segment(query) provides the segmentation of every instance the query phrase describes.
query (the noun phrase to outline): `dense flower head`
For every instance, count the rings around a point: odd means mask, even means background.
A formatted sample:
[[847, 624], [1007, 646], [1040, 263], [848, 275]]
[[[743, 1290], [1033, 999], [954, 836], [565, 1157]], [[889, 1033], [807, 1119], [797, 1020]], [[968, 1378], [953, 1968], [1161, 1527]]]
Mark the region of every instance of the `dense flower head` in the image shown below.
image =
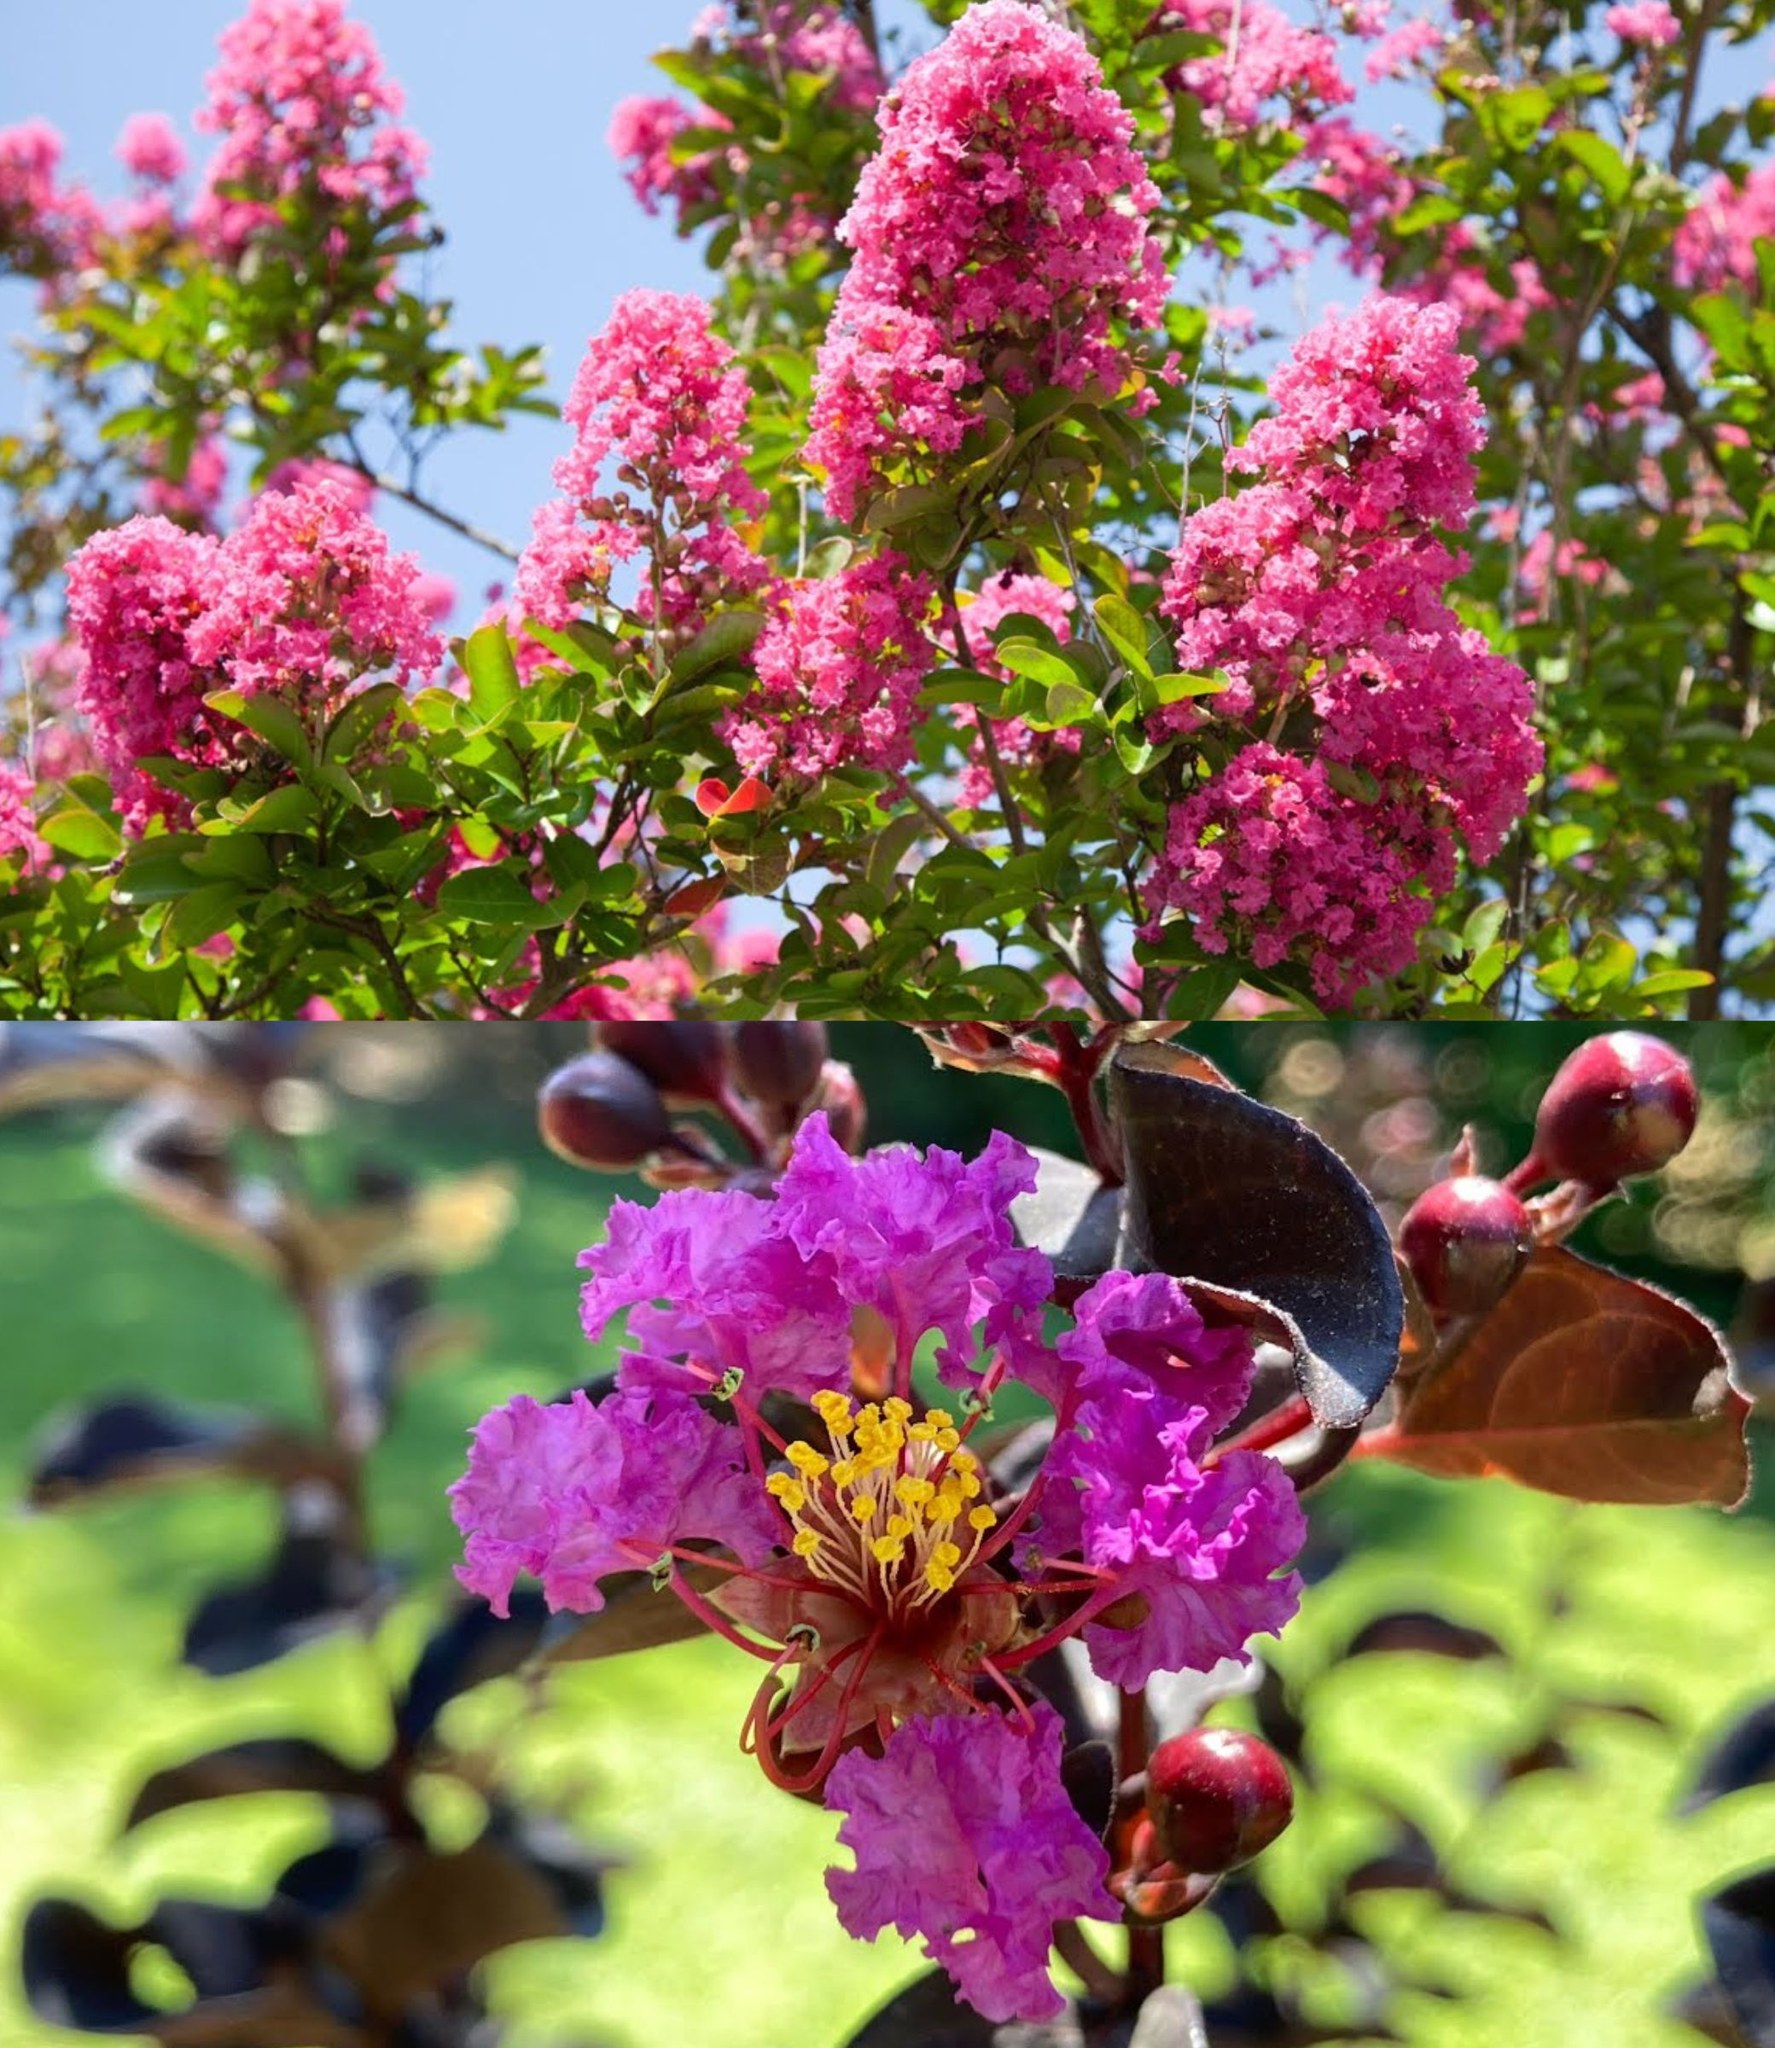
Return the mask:
[[[893, 413], [889, 394], [902, 382], [921, 388], [952, 447], [957, 413], [941, 397], [991, 384], [1015, 396], [1046, 386], [1121, 392], [1134, 366], [1115, 323], [1150, 326], [1160, 317], [1168, 287], [1160, 246], [1147, 227], [1159, 195], [1133, 142], [1133, 118], [1109, 89], [1083, 38], [1019, 0], [983, 0], [965, 13], [940, 47], [915, 61], [880, 108], [881, 147], [864, 168], [841, 232], [856, 253], [838, 300], [817, 376], [807, 460], [826, 480], [834, 514], [849, 520], [888, 473], [945, 447]], [[857, 435], [869, 468], [858, 467]]]
[[1299, 25], [1267, 0], [1168, 0], [1149, 24], [1146, 33], [1161, 34], [1183, 31], [1216, 38], [1224, 48], [1183, 62], [1165, 75], [1171, 90], [1189, 93], [1209, 109], [1214, 124], [1237, 132], [1256, 126], [1266, 106], [1280, 101], [1298, 118], [1346, 103], [1354, 93], [1341, 72], [1335, 40], [1322, 29]]
[[170, 118], [160, 113], [139, 113], [128, 117], [117, 141], [115, 154], [132, 177], [150, 186], [172, 185], [183, 175], [188, 165], [187, 153]]
[[228, 687], [249, 695], [272, 691], [304, 711], [326, 711], [360, 680], [382, 674], [406, 684], [436, 668], [443, 651], [417, 594], [421, 573], [413, 557], [392, 554], [382, 533], [357, 510], [349, 492], [326, 480], [259, 497], [241, 527], [226, 539], [192, 533], [160, 517], [141, 517], [94, 536], [68, 565], [69, 620], [86, 658], [78, 705], [90, 722], [94, 748], [133, 820], [176, 806], [139, 771], [140, 760], [164, 754], [193, 765], [240, 767], [244, 734], [207, 711], [205, 695]]
[[842, 765], [898, 772], [909, 764], [919, 712], [918, 691], [937, 660], [927, 630], [936, 596], [934, 583], [888, 549], [822, 579], [793, 582], [782, 591], [754, 651], [755, 683], [747, 698], [725, 720], [722, 735], [747, 773], [763, 776], [782, 773], [812, 781]]
[[1731, 283], [1754, 288], [1758, 276], [1756, 244], [1775, 237], [1775, 160], [1752, 165], [1739, 183], [1722, 171], [1699, 189], [1673, 241], [1672, 270], [1678, 285], [1714, 291]]
[[574, 447], [555, 464], [554, 477], [562, 496], [538, 509], [531, 541], [515, 575], [515, 593], [526, 614], [554, 628], [567, 624], [587, 601], [607, 597], [612, 573], [621, 563], [646, 558], [635, 608], [675, 629], [693, 630], [716, 604], [750, 594], [768, 580], [769, 570], [734, 523], [761, 519], [768, 501], [744, 469], [748, 384], [731, 347], [712, 330], [708, 303], [693, 296], [642, 289], [621, 296], [606, 327], [590, 341], [562, 415], [575, 432]]
[[[758, 196], [757, 159], [738, 141], [685, 152], [678, 140], [688, 129], [728, 134], [733, 123], [716, 109], [699, 104], [694, 110], [671, 98], [636, 96], [618, 103], [606, 138], [632, 190], [649, 215], [670, 204], [682, 235], [709, 218], [725, 191], [737, 209], [735, 254], [774, 263], [831, 240], [840, 211], [825, 191], [791, 191], [766, 198]], [[720, 42], [730, 63], [736, 59], [763, 74], [777, 92], [790, 74], [819, 80], [821, 106], [830, 113], [860, 114], [873, 107], [882, 87], [881, 70], [863, 34], [839, 6], [824, 0], [773, 0], [771, 4], [744, 10], [712, 7], [693, 31], [693, 48]]]
[[[984, 674], [1003, 680], [1009, 675], [995, 657], [992, 634], [1006, 619], [1017, 613], [1038, 620], [1064, 645], [1071, 639], [1071, 615], [1076, 606], [1075, 594], [1043, 576], [1008, 571], [988, 579], [960, 608], [961, 629], [975, 666]], [[1076, 727], [1036, 733], [1019, 718], [994, 723], [994, 743], [1002, 761], [1017, 763], [1040, 762], [1059, 752], [1076, 753], [1082, 741]], [[990, 803], [994, 794], [991, 771], [980, 741], [974, 743], [957, 789], [958, 803], [979, 806]], [[956, 721], [966, 729], [977, 723], [973, 705], [955, 706]]]
[[211, 525], [220, 507], [228, 479], [227, 447], [218, 434], [204, 433], [188, 453], [183, 477], [175, 478], [162, 472], [148, 478], [141, 490], [141, 509], [145, 512], [201, 526]]
[[1055, 1710], [1039, 1702], [1029, 1722], [948, 1715], [905, 1723], [891, 1735], [879, 1760], [856, 1751], [840, 1761], [827, 1784], [827, 1804], [846, 1815], [838, 1843], [855, 1852], [855, 1869], [829, 1871], [826, 1883], [843, 1924], [857, 1938], [872, 1939], [891, 1924], [908, 1938], [922, 1937], [927, 1955], [951, 1973], [969, 2003], [991, 2020], [1051, 2019], [1064, 2009], [1047, 1973], [1052, 1923], [1064, 1918], [1115, 1916], [1105, 1884], [1109, 1864], [1101, 1843], [1075, 1812], [1061, 1778], [1062, 1728]]
[[60, 133], [45, 120], [34, 118], [0, 130], [0, 273], [11, 268], [53, 284], [58, 272], [87, 258], [101, 219], [95, 202], [79, 187], [63, 187], [56, 183], [64, 146]]
[[209, 99], [196, 116], [196, 126], [221, 138], [206, 168], [192, 224], [216, 252], [235, 256], [271, 220], [276, 202], [302, 195], [333, 212], [359, 208], [383, 216], [411, 202], [427, 161], [424, 144], [398, 121], [404, 105], [400, 87], [386, 76], [370, 30], [346, 17], [344, 0], [251, 0], [247, 12], [219, 38], [220, 61], [207, 78]]
[[1223, 675], [1222, 692], [1157, 715], [1158, 732], [1197, 732], [1208, 720], [1239, 743], [1222, 769], [1174, 810], [1148, 897], [1154, 927], [1167, 908], [1187, 916], [1210, 951], [1236, 946], [1263, 968], [1301, 959], [1321, 996], [1340, 1001], [1370, 977], [1409, 966], [1433, 894], [1453, 880], [1455, 833], [1481, 861], [1501, 847], [1541, 761], [1527, 677], [1449, 609], [1446, 590], [1466, 564], [1434, 531], [1469, 517], [1482, 416], [1456, 344], [1456, 313], [1376, 296], [1350, 319], [1328, 318], [1271, 381], [1275, 407], [1227, 464], [1263, 479], [1186, 517], [1160, 597], [1184, 668]]
[[34, 801], [34, 784], [31, 774], [18, 762], [0, 760], [0, 861], [22, 857], [22, 865], [28, 870], [48, 851], [37, 832]]
[[1624, 0], [1624, 4], [1612, 5], [1605, 10], [1603, 23], [1625, 43], [1639, 45], [1651, 49], [1667, 47], [1680, 40], [1682, 32], [1681, 20], [1663, 0]]
[[[1050, 1344], [1044, 1323], [1055, 1280], [1045, 1256], [1017, 1243], [1011, 1205], [1034, 1184], [1034, 1158], [1002, 1134], [976, 1159], [897, 1146], [852, 1158], [816, 1113], [770, 1192], [678, 1190], [647, 1208], [616, 1204], [607, 1241], [586, 1253], [585, 1323], [595, 1336], [626, 1311], [628, 1344], [607, 1396], [541, 1407], [522, 1397], [482, 1421], [453, 1503], [468, 1546], [461, 1577], [502, 1607], [519, 1572], [539, 1577], [550, 1606], [590, 1611], [613, 1574], [650, 1568], [714, 1630], [767, 1667], [741, 1736], [772, 1781], [841, 1810], [856, 1870], [832, 1872], [829, 1886], [846, 1927], [868, 1938], [890, 1923], [923, 1939], [973, 2003], [993, 2018], [1040, 2017], [1057, 2009], [1045, 1968], [1055, 1918], [1113, 1914], [1102, 1850], [1061, 1789], [1059, 1723], [1022, 1674], [1075, 1634], [1100, 1673], [1134, 1687], [1161, 1670], [1207, 1669], [1290, 1618], [1300, 1583], [1284, 1570], [1304, 1533], [1291, 1485], [1266, 1456], [1212, 1448], [1247, 1400], [1254, 1358], [1243, 1329], [1208, 1327], [1184, 1285], [1163, 1276], [1107, 1275], [1076, 1304], [1071, 1329]], [[969, 1440], [998, 1389], [1015, 1378], [1053, 1406], [1053, 1438], [1035, 1473], [1002, 1479]], [[927, 1360], [961, 1397], [954, 1407], [925, 1406], [914, 1385]]]

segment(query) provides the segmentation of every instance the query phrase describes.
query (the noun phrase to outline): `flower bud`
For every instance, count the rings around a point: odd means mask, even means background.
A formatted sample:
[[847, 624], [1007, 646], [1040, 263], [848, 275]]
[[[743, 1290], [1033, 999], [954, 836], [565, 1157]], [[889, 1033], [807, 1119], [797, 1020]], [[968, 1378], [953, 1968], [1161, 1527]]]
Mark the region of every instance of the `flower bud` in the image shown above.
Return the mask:
[[1278, 1754], [1258, 1737], [1232, 1728], [1199, 1728], [1162, 1742], [1148, 1763], [1146, 1801], [1158, 1849], [1166, 1861], [1187, 1872], [1210, 1876], [1250, 1861], [1282, 1833], [1292, 1819], [1293, 1797], [1289, 1773]]
[[671, 1141], [671, 1129], [659, 1092], [647, 1075], [613, 1052], [600, 1050], [581, 1056], [550, 1074], [538, 1094], [538, 1122], [541, 1136], [550, 1149], [573, 1164], [608, 1171], [626, 1170]]
[[1534, 1244], [1534, 1224], [1523, 1202], [1501, 1183], [1478, 1175], [1462, 1175], [1436, 1183], [1408, 1210], [1400, 1230], [1400, 1250], [1427, 1306], [1440, 1316], [1477, 1314], [1495, 1305], [1514, 1281]]
[[807, 1100], [819, 1083], [829, 1047], [824, 1025], [816, 1022], [759, 1022], [735, 1026], [732, 1048], [733, 1065], [744, 1091], [756, 1101], [774, 1107], [792, 1108]]
[[1642, 1033], [1623, 1031], [1600, 1036], [1579, 1047], [1562, 1065], [1543, 1098], [1537, 1117], [1533, 1156], [1546, 1174], [1602, 1191], [1627, 1178], [1658, 1170], [1685, 1147], [1695, 1128], [1699, 1104], [1692, 1070], [1687, 1060], [1666, 1042]]
[[653, 1083], [670, 1107], [712, 1103], [720, 1098], [727, 1065], [727, 1038], [718, 1024], [690, 1021], [646, 1022], [602, 1021], [595, 1029], [598, 1044], [621, 1057]]
[[829, 1060], [823, 1066], [815, 1108], [826, 1112], [833, 1139], [846, 1151], [855, 1154], [862, 1150], [867, 1118], [867, 1101], [852, 1069], [846, 1064]]

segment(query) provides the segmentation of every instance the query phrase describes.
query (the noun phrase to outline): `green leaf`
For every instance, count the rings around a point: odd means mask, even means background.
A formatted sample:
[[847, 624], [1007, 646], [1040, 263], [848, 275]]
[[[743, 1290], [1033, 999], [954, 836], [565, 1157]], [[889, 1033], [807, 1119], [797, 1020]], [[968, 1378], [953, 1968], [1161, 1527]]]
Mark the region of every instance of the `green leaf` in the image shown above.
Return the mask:
[[405, 693], [397, 683], [383, 682], [361, 691], [342, 708], [328, 727], [323, 747], [323, 758], [327, 760], [349, 760], [404, 700]]
[[1099, 704], [1095, 694], [1071, 679], [1051, 685], [1048, 691], [1043, 718], [1028, 721], [1038, 730], [1096, 724], [1099, 720]]
[[187, 951], [201, 945], [225, 931], [235, 922], [238, 910], [249, 898], [249, 893], [237, 881], [223, 881], [203, 885], [186, 893], [174, 905], [163, 928], [163, 941], [171, 941]]
[[312, 791], [292, 783], [274, 790], [229, 818], [225, 818], [204, 829], [208, 832], [233, 831], [253, 833], [302, 832], [313, 822], [319, 808]]
[[1221, 694], [1230, 686], [1223, 677], [1181, 673], [1167, 673], [1151, 677], [1141, 688], [1140, 700], [1144, 709], [1154, 709], [1190, 699]]
[[293, 708], [273, 695], [246, 696], [237, 691], [223, 691], [210, 694], [204, 699], [207, 708], [253, 732], [283, 758], [305, 771], [312, 767], [314, 758], [308, 736]]
[[459, 659], [470, 684], [470, 705], [483, 721], [492, 721], [517, 700], [523, 688], [504, 624], [494, 621], [477, 629], [461, 646]]
[[1077, 686], [1077, 672], [1063, 655], [1027, 639], [1013, 637], [1000, 642], [996, 650], [997, 658], [1012, 672], [1050, 686]]
[[1611, 204], [1618, 204], [1626, 197], [1632, 183], [1632, 171], [1613, 144], [1599, 134], [1585, 129], [1565, 129], [1553, 136], [1553, 145], [1583, 168]]
[[954, 486], [906, 485], [888, 491], [873, 501], [867, 509], [862, 524], [865, 533], [894, 531], [917, 522], [952, 505], [957, 494]]
[[70, 793], [68, 798], [38, 825], [39, 834], [52, 846], [81, 860], [106, 863], [122, 853], [124, 843], [120, 832], [112, 820]]
[[1098, 623], [1105, 636], [1137, 677], [1146, 678], [1152, 674], [1148, 652], [1149, 636], [1147, 622], [1141, 613], [1124, 598], [1111, 593], [1098, 598], [1093, 608]]
[[706, 624], [672, 661], [669, 674], [671, 685], [685, 684], [714, 669], [745, 661], [768, 622], [756, 611], [738, 610], [721, 614]]
[[538, 902], [527, 885], [508, 868], [494, 866], [467, 870], [447, 878], [439, 889], [437, 902], [440, 912], [472, 922], [529, 930], [543, 928], [559, 921], [554, 905]]

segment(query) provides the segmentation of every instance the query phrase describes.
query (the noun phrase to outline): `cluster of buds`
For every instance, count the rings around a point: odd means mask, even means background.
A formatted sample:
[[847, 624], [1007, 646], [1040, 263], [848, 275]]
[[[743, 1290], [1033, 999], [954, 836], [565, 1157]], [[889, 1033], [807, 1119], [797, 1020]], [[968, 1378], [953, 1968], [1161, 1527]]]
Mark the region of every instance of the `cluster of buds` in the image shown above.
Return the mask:
[[[761, 1022], [729, 1026], [697, 1021], [651, 1022], [605, 1021], [594, 1027], [592, 1050], [553, 1072], [538, 1092], [539, 1129], [545, 1145], [572, 1164], [606, 1172], [637, 1171], [661, 1188], [723, 1188], [770, 1176], [785, 1160], [794, 1135], [808, 1115], [822, 1111], [835, 1138], [849, 1152], [861, 1150], [866, 1118], [865, 1100], [851, 1068], [829, 1057], [825, 1026], [810, 1022]], [[705, 1124], [679, 1120], [686, 1111], [711, 1118], [736, 1142], [742, 1157], [723, 1149]]]
[[[1686, 1146], [1697, 1124], [1698, 1094], [1690, 1064], [1672, 1046], [1642, 1033], [1621, 1031], [1588, 1040], [1563, 1063], [1540, 1103], [1530, 1152], [1500, 1181], [1475, 1173], [1472, 1132], [1465, 1133], [1451, 1161], [1451, 1174], [1426, 1190], [1403, 1219], [1398, 1246], [1425, 1305], [1439, 1322], [1483, 1313], [1502, 1299], [1537, 1245], [1562, 1242], [1591, 1209], [1617, 1193], [1624, 1181], [1660, 1170]], [[1548, 1193], [1531, 1197], [1530, 1191], [1551, 1182]]]

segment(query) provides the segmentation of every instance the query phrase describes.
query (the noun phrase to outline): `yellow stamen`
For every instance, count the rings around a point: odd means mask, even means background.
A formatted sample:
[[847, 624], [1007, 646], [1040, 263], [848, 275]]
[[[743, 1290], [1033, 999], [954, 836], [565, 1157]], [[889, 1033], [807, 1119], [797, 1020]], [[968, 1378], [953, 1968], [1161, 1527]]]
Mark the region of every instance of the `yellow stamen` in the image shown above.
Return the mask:
[[813, 1557], [820, 1548], [822, 1539], [818, 1532], [810, 1528], [797, 1529], [792, 1545], [794, 1554], [805, 1559]]

